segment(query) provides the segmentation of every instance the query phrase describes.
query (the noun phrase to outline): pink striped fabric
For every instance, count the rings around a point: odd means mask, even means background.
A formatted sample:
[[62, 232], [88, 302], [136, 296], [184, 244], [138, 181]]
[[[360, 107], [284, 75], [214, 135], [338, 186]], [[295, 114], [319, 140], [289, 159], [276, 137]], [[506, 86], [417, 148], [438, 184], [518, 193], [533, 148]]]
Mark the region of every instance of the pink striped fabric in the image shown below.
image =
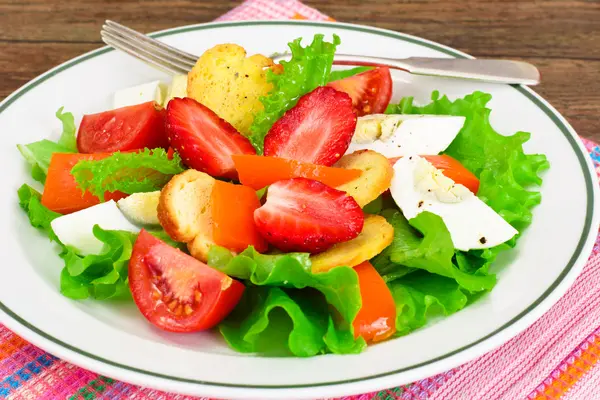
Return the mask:
[[458, 373], [449, 379], [442, 388], [431, 396], [432, 400], [452, 399], [456, 400], [485, 399], [489, 400], [522, 398], [535, 391], [536, 387], [547, 378], [559, 363], [570, 354], [575, 344], [582, 342], [600, 323], [600, 255], [594, 254], [573, 286], [556, 305], [531, 327], [498, 349], [479, 358], [461, 367]]
[[597, 363], [592, 370], [585, 375], [569, 390], [563, 395], [563, 400], [575, 400], [596, 399], [600, 399], [600, 364]]
[[249, 0], [220, 17], [215, 21], [246, 20], [274, 20], [281, 19], [285, 20], [300, 17], [303, 19], [316, 20], [328, 20], [329, 17], [312, 8], [305, 5], [295, 0]]

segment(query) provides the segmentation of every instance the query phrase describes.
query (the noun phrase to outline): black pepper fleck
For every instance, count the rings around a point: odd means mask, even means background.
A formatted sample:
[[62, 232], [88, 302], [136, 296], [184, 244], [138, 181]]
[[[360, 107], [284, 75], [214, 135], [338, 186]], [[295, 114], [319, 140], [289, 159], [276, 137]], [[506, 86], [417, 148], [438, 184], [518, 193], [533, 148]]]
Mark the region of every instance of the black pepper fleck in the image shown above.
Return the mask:
[[421, 200], [418, 204], [418, 208], [421, 208], [423, 206], [424, 202], [422, 201]]
[[484, 237], [481, 237], [479, 240], [479, 241], [481, 244], [485, 244], [487, 241], [488, 240]]

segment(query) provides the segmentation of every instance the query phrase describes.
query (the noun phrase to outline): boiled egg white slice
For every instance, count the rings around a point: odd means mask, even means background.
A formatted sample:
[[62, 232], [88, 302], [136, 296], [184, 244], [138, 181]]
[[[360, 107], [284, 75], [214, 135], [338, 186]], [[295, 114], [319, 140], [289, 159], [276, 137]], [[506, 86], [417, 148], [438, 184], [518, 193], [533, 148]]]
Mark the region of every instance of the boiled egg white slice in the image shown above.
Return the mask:
[[169, 101], [175, 98], [182, 98], [187, 97], [187, 75], [182, 74], [180, 75], [175, 75], [170, 85], [169, 86], [166, 98], [164, 101], [164, 108], [168, 105]]
[[59, 239], [63, 244], [75, 248], [80, 255], [97, 254], [101, 253], [104, 244], [93, 235], [93, 228], [97, 223], [102, 229], [109, 230], [122, 230], [136, 233], [140, 231], [140, 228], [132, 224], [121, 212], [114, 201], [112, 200], [66, 215], [54, 219], [51, 223], [51, 227]]
[[160, 81], [151, 81], [153, 82], [146, 83], [117, 91], [114, 95], [113, 105], [114, 109], [145, 103], [150, 101], [154, 101], [159, 104], [162, 105], [165, 98], [165, 94], [167, 89], [165, 84]]
[[118, 201], [117, 205], [121, 212], [133, 223], [141, 225], [159, 225], [157, 209], [160, 197], [160, 191], [153, 191], [155, 192], [135, 193], [130, 195]]
[[455, 249], [464, 250], [489, 248], [505, 242], [515, 236], [518, 232], [497, 213], [464, 186], [447, 177], [424, 158], [413, 155], [403, 157], [395, 163], [393, 177], [390, 190], [393, 198], [402, 211], [405, 217], [410, 220], [423, 211], [428, 211], [441, 217], [450, 233]]
[[353, 139], [346, 153], [347, 154], [360, 150], [373, 150], [389, 158], [400, 157], [412, 154], [431, 155], [436, 155], [445, 150], [458, 134], [464, 124], [465, 118], [461, 116], [404, 115], [390, 114], [392, 115], [376, 114], [358, 118], [357, 125]]

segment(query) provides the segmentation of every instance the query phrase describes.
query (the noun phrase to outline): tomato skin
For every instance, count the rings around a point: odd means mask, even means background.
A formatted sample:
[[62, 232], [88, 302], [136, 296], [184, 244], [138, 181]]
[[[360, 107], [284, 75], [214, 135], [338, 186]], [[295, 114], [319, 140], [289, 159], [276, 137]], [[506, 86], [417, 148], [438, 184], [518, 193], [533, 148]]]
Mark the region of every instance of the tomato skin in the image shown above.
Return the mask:
[[[427, 155], [425, 156], [421, 156], [431, 163], [435, 167], [441, 170], [444, 175], [452, 180], [456, 183], [461, 184], [468, 188], [472, 193], [477, 194], [480, 182], [478, 178], [457, 160], [450, 156], [446, 155]], [[394, 165], [397, 160], [402, 157], [389, 158], [391, 164]]]
[[[41, 201], [44, 206], [53, 211], [63, 214], [67, 214], [81, 210], [100, 203], [99, 198], [93, 195], [88, 191], [82, 193], [71, 173], [71, 169], [81, 160], [97, 160], [105, 158], [111, 155], [110, 153], [80, 154], [82, 153], [53, 153], [45, 183]], [[105, 200], [118, 200], [127, 196], [126, 194], [119, 192], [105, 192]]]
[[334, 188], [357, 178], [362, 174], [362, 170], [329, 167], [287, 159], [275, 157], [252, 155], [232, 155], [239, 177], [241, 183], [254, 189], [259, 190], [275, 182], [300, 177], [316, 180], [329, 186]]
[[362, 301], [362, 306], [353, 323], [355, 337], [361, 336], [368, 342], [376, 342], [384, 340], [392, 335], [396, 330], [396, 306], [392, 295], [384, 280], [369, 262], [366, 261], [354, 267], [358, 275], [360, 290]]
[[353, 102], [353, 106], [357, 116], [363, 116], [369, 114], [376, 114], [383, 113], [391, 100], [392, 92], [392, 78], [388, 67], [380, 67], [336, 81], [331, 82], [327, 85], [335, 89], [349, 94]]
[[[135, 243], [129, 265], [129, 284], [135, 303], [144, 316], [154, 325], [166, 331], [183, 333], [200, 331], [212, 328], [230, 313], [239, 301], [245, 289], [243, 284], [159, 240], [146, 231], [142, 229]], [[177, 308], [168, 306], [173, 302], [177, 302]], [[190, 311], [184, 311], [189, 305]], [[174, 290], [178, 295], [173, 294]]]
[[77, 145], [80, 153], [93, 153], [123, 151], [147, 148], [151, 149], [160, 147], [167, 148], [168, 142], [165, 130], [165, 119], [166, 111], [153, 101], [141, 104], [135, 105], [84, 116], [79, 127], [77, 138]]

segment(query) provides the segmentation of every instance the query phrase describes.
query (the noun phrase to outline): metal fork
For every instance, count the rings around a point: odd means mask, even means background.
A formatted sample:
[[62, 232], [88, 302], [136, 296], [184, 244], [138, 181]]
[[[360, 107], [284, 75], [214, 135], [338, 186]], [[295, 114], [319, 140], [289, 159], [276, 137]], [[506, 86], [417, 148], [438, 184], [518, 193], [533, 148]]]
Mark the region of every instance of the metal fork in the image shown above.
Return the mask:
[[[460, 78], [486, 82], [512, 84], [535, 85], [540, 82], [540, 74], [536, 67], [527, 62], [507, 60], [493, 60], [411, 57], [403, 59], [341, 54], [335, 54], [334, 64], [341, 65], [370, 66], [385, 66], [414, 74], [422, 75]], [[199, 57], [183, 51], [159, 41], [113, 21], [107, 20], [102, 27], [101, 36], [105, 43], [168, 73], [185, 74], [190, 71]], [[290, 53], [272, 56], [274, 61], [290, 58]]]

